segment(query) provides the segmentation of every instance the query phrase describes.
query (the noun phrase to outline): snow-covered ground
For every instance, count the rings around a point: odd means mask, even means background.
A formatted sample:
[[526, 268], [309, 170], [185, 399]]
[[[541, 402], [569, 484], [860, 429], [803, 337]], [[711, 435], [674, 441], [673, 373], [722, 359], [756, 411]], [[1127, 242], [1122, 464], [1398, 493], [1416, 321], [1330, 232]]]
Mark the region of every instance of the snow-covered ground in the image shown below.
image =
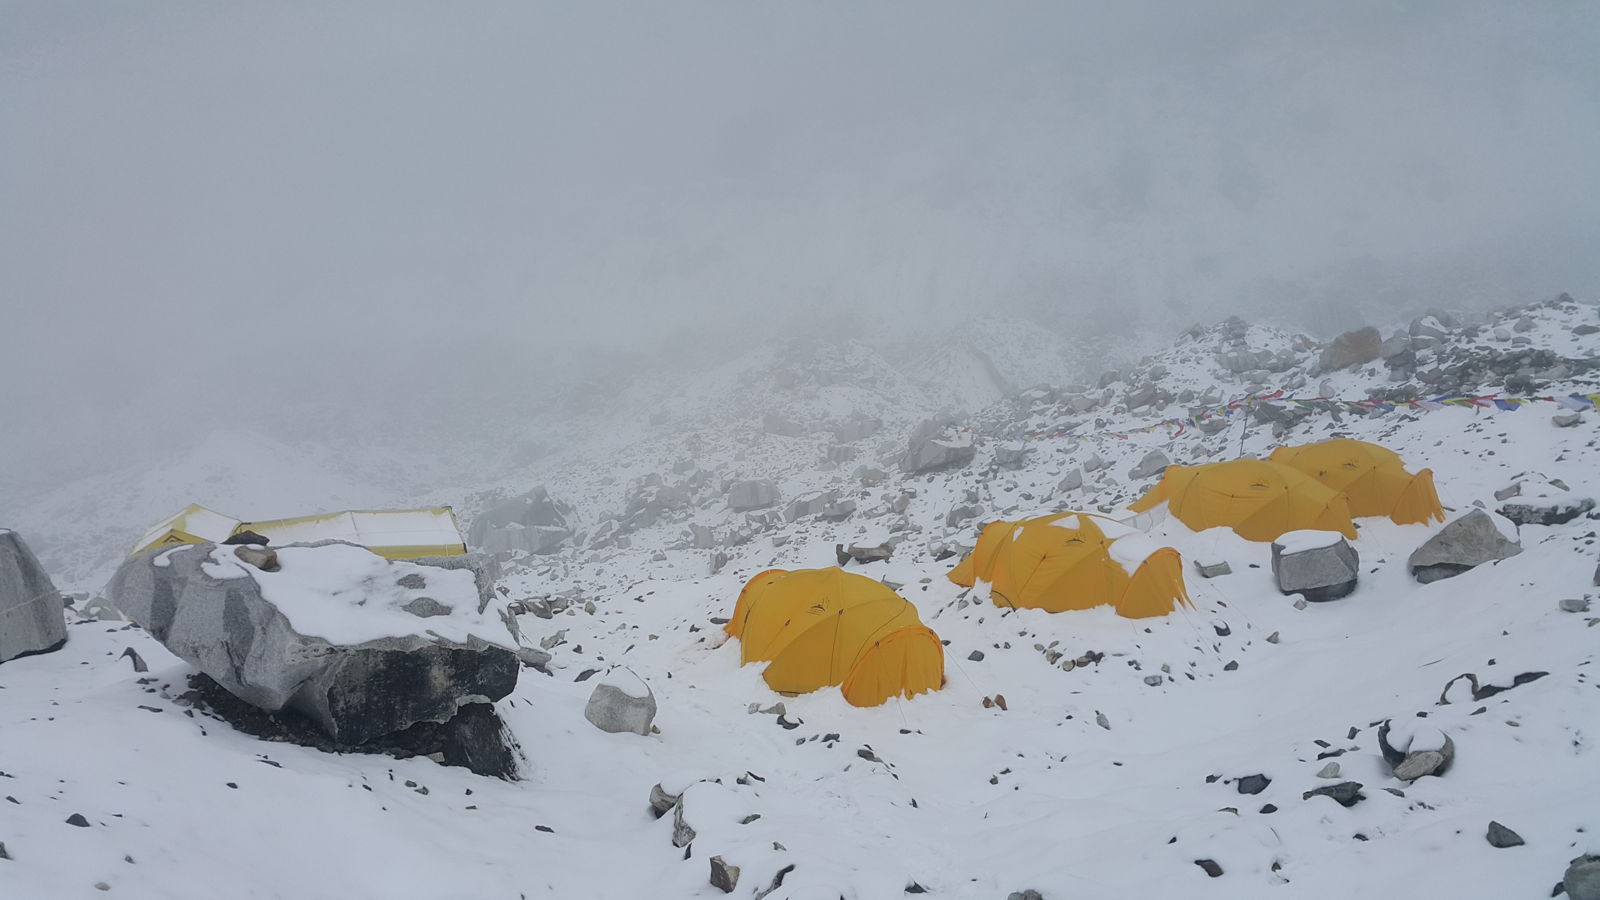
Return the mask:
[[[1238, 398], [1256, 377], [1300, 395], [1354, 398], [1398, 386], [1381, 362], [1323, 376], [1308, 370], [1318, 351], [1277, 330], [1202, 329], [1093, 390], [1098, 405], [1081, 415], [1059, 396], [1009, 397], [969, 418], [978, 458], [958, 471], [908, 476], [891, 462], [914, 423], [950, 404], [861, 344], [764, 348], [673, 392], [645, 383], [619, 397], [607, 438], [533, 460], [504, 477], [408, 492], [325, 474], [314, 453], [273, 447], [244, 468], [176, 464], [150, 479], [74, 485], [28, 508], [13, 528], [51, 532], [45, 557], [63, 583], [90, 591], [142, 527], [192, 500], [256, 518], [328, 507], [454, 501], [464, 521], [494, 498], [542, 484], [576, 509], [577, 546], [511, 566], [510, 599], [564, 596], [573, 601], [550, 619], [521, 616], [523, 633], [552, 646], [551, 677], [529, 670], [498, 708], [528, 758], [526, 779], [509, 784], [416, 758], [332, 754], [253, 739], [181, 703], [191, 670], [139, 629], [116, 621], [74, 623], [65, 649], [0, 667], [0, 897], [710, 898], [709, 857], [742, 867], [736, 896], [751, 897], [791, 865], [773, 898], [1004, 897], [1029, 888], [1047, 897], [1545, 897], [1574, 856], [1600, 852], [1600, 693], [1594, 670], [1600, 613], [1564, 613], [1558, 601], [1595, 594], [1596, 520], [1521, 528], [1522, 555], [1426, 586], [1408, 576], [1406, 557], [1439, 527], [1360, 519], [1361, 583], [1345, 600], [1299, 606], [1273, 586], [1269, 546], [1152, 515], [1138, 523], [1189, 560], [1229, 561], [1233, 574], [1207, 580], [1185, 568], [1193, 606], [1162, 619], [1124, 620], [1107, 609], [1051, 614], [980, 603], [944, 578], [987, 520], [1072, 508], [1115, 514], [1153, 482], [1126, 473], [1154, 448], [1178, 462], [1231, 458], [1337, 435], [1380, 441], [1434, 476], [1451, 519], [1532, 471], [1575, 496], [1600, 497], [1600, 413], [1560, 429], [1549, 402], [1511, 412], [1454, 408], [1373, 416], [1312, 414], [1275, 437], [1270, 426], [1233, 421], [1224, 432], [1030, 439], [1020, 468], [995, 466], [994, 449], [1021, 432], [1129, 432], [1215, 394]], [[746, 579], [765, 568], [833, 565], [838, 542], [898, 540], [893, 559], [849, 568], [895, 583], [947, 645], [945, 689], [868, 710], [849, 707], [836, 690], [779, 698], [720, 628]], [[712, 490], [600, 550], [583, 546], [648, 474], [676, 484], [695, 472], [775, 480], [784, 501], [767, 515], [731, 513]], [[1596, 306], [1567, 302], [1524, 311], [1447, 343], [1464, 354], [1517, 347], [1493, 331], [1528, 315], [1527, 346], [1582, 360], [1600, 357]], [[582, 715], [598, 673], [624, 665], [655, 692], [659, 735], [603, 734]], [[1377, 724], [1448, 733], [1457, 751], [1451, 770], [1407, 785], [1391, 776], [1377, 749]], [[652, 784], [684, 788], [686, 805], [700, 835], [686, 852], [646, 804]], [[842, 523], [780, 515], [789, 500], [829, 489], [859, 505]], [[1238, 348], [1298, 354], [1280, 373], [1229, 372], [1217, 355]], [[884, 419], [881, 433], [840, 446], [826, 428], [857, 413]], [[1600, 392], [1594, 371], [1541, 379], [1540, 395]], [[1307, 790], [1357, 781], [1364, 799], [1349, 809]], [[1503, 687], [1529, 671], [1548, 674], [1477, 702], [1460, 676]], [[1518, 832], [1526, 845], [1497, 850], [1483, 836], [1491, 819]], [[1108, 464], [1071, 491], [1057, 484], [1093, 454]], [[1175, 399], [1128, 411], [1126, 399], [1150, 382]], [[799, 438], [765, 431], [767, 413], [800, 425]], [[718, 547], [694, 549], [689, 524], [713, 528]], [[231, 443], [194, 459], [237, 460], [252, 451]], [[1271, 781], [1259, 794], [1241, 794], [1237, 779], [1259, 773]], [[142, 676], [120, 654], [131, 646], [151, 665]], [[883, 483], [864, 484], [858, 465], [883, 469]], [[855, 458], [828, 462], [833, 447], [849, 446]]]

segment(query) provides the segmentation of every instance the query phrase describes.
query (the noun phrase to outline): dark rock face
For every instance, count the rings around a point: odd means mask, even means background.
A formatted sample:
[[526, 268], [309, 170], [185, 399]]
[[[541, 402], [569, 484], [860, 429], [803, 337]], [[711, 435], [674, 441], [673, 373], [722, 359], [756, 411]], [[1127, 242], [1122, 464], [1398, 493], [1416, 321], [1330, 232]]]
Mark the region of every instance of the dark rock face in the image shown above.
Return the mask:
[[1492, 846], [1499, 849], [1521, 846], [1526, 842], [1515, 832], [1496, 821], [1490, 821], [1486, 833], [1486, 841]]
[[1565, 524], [1595, 508], [1595, 501], [1588, 498], [1574, 498], [1541, 502], [1514, 502], [1503, 504], [1497, 512], [1519, 526], [1532, 524], [1537, 525], [1556, 525]]
[[475, 773], [515, 781], [519, 770], [520, 756], [518, 747], [489, 703], [470, 703], [462, 706], [452, 718], [443, 723], [421, 722], [401, 731], [361, 743], [333, 740], [311, 719], [290, 708], [271, 713], [242, 701], [203, 673], [190, 676], [191, 690], [177, 698], [202, 713], [217, 718], [239, 731], [268, 741], [292, 743], [328, 752], [356, 752], [389, 755], [397, 758], [441, 754], [445, 765], [464, 767]]
[[19, 534], [8, 529], [0, 529], [0, 663], [23, 656], [54, 651], [63, 646], [67, 638], [63, 601], [48, 575]]
[[1237, 780], [1236, 785], [1238, 792], [1245, 795], [1253, 795], [1261, 793], [1270, 785], [1271, 779], [1261, 774], [1257, 774], [1243, 777]]
[[[432, 646], [405, 651], [376, 651], [356, 650], [340, 653], [322, 672], [305, 682], [293, 703], [335, 740], [356, 745], [424, 721], [437, 721], [441, 714], [451, 716], [458, 707], [452, 694], [462, 691], [496, 701], [512, 692], [521, 666], [514, 652], [491, 646], [480, 650]], [[455, 686], [441, 697], [440, 684]]]

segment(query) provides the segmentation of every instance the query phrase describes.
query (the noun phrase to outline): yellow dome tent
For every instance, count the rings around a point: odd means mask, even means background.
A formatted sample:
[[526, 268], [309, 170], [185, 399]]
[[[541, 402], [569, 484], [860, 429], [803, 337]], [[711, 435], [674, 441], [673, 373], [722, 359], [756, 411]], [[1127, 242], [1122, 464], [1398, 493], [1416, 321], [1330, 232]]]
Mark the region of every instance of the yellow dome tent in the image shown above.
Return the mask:
[[1270, 456], [1271, 461], [1292, 467], [1345, 496], [1352, 516], [1385, 516], [1400, 524], [1425, 524], [1433, 520], [1444, 521], [1444, 514], [1434, 486], [1431, 468], [1409, 473], [1398, 454], [1382, 446], [1357, 440], [1339, 438], [1308, 445], [1278, 448]]
[[741, 641], [741, 664], [769, 660], [763, 677], [773, 690], [787, 694], [804, 693], [837, 684], [848, 702], [856, 706], [877, 706], [896, 696], [911, 697], [943, 686], [943, 648], [936, 634], [921, 623], [915, 607], [883, 584], [835, 567], [792, 571], [773, 569], [756, 574], [746, 585], [724, 630]]
[[1245, 459], [1194, 466], [1169, 465], [1160, 481], [1128, 509], [1141, 513], [1167, 501], [1169, 513], [1196, 531], [1219, 526], [1231, 527], [1239, 536], [1252, 541], [1272, 541], [1288, 531], [1307, 529], [1336, 531], [1353, 540], [1357, 536], [1345, 497], [1295, 468], [1268, 461]]
[[984, 528], [974, 551], [947, 576], [956, 584], [971, 587], [980, 579], [990, 584], [992, 601], [998, 606], [1041, 609], [1057, 612], [1109, 605], [1126, 618], [1143, 618], [1170, 614], [1178, 604], [1191, 606], [1182, 577], [1181, 556], [1171, 547], [1156, 547], [1135, 530], [1111, 520], [1087, 514], [1071, 512], [1014, 522], [995, 522]]

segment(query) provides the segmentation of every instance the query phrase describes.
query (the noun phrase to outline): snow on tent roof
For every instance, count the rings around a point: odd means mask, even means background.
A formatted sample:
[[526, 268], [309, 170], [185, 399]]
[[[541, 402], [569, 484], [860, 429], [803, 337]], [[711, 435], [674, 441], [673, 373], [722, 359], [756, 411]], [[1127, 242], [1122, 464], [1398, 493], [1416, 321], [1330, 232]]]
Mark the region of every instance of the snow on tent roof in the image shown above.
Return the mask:
[[465, 552], [464, 540], [450, 506], [425, 509], [343, 511], [302, 517], [242, 523], [237, 530], [248, 529], [264, 536], [273, 544], [303, 543], [324, 540], [343, 540], [366, 547], [379, 555], [393, 560], [434, 555], [458, 555]]
[[219, 542], [232, 535], [241, 521], [196, 504], [192, 504], [151, 528], [135, 544], [131, 553], [135, 554], [159, 544], [190, 543], [197, 540]]

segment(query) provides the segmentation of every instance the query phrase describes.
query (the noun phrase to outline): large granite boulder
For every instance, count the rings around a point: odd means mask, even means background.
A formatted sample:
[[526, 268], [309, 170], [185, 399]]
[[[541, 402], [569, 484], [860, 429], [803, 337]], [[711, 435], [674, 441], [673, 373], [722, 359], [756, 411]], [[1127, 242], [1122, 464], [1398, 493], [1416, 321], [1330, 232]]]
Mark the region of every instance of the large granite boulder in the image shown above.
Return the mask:
[[747, 480], [736, 482], [730, 486], [727, 495], [728, 508], [734, 511], [746, 511], [769, 508], [777, 504], [779, 500], [779, 493], [775, 484], [769, 480]]
[[972, 461], [976, 453], [970, 435], [954, 432], [948, 423], [930, 419], [914, 429], [908, 442], [908, 448], [902, 459], [902, 469], [912, 475], [965, 466]]
[[1323, 351], [1319, 359], [1319, 370], [1324, 371], [1332, 371], [1370, 362], [1379, 358], [1383, 341], [1380, 333], [1376, 328], [1369, 326], [1339, 335]]
[[601, 730], [610, 733], [632, 733], [647, 737], [651, 732], [657, 709], [657, 703], [653, 693], [645, 682], [629, 670], [614, 668], [598, 681], [585, 708], [584, 715], [587, 720]]
[[1271, 544], [1271, 567], [1280, 592], [1286, 594], [1300, 593], [1306, 600], [1316, 602], [1334, 600], [1348, 595], [1355, 589], [1359, 571], [1359, 557], [1356, 550], [1337, 532], [1304, 530], [1284, 533]]
[[289, 708], [301, 712], [340, 745], [356, 746], [423, 722], [446, 723], [466, 704], [497, 701], [513, 690], [520, 666], [507, 623], [511, 618], [497, 598], [480, 610], [480, 592], [471, 569], [452, 570], [384, 559], [363, 548], [338, 542], [276, 547], [277, 571], [268, 572], [247, 564], [237, 555], [241, 548], [205, 543], [147, 551], [125, 562], [107, 587], [108, 599], [161, 643], [244, 701], [269, 712]]
[[469, 544], [490, 553], [514, 550], [538, 554], [552, 553], [573, 535], [568, 520], [571, 509], [552, 498], [543, 485], [523, 495], [508, 500], [484, 512], [474, 519], [468, 535]]
[[1522, 552], [1515, 525], [1502, 519], [1503, 526], [1485, 510], [1476, 509], [1449, 523], [1412, 553], [1408, 561], [1409, 571], [1419, 582], [1428, 583], [1457, 575], [1481, 564], [1506, 559]]
[[60, 648], [67, 638], [62, 597], [41, 565], [19, 534], [8, 529], [0, 529], [0, 663], [22, 656], [53, 651]]

